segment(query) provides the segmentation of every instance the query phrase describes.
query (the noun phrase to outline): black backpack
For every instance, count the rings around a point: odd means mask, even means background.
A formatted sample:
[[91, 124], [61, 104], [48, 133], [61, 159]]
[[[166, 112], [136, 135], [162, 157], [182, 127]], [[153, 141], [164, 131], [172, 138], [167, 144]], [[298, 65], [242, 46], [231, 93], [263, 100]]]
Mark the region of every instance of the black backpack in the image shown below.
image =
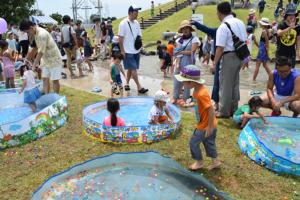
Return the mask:
[[232, 38], [235, 50], [236, 55], [242, 60], [243, 60], [249, 57], [250, 55], [250, 53], [246, 43], [245, 42], [240, 40], [240, 38], [235, 35], [230, 26], [226, 21], [225, 23], [229, 29], [232, 35]]

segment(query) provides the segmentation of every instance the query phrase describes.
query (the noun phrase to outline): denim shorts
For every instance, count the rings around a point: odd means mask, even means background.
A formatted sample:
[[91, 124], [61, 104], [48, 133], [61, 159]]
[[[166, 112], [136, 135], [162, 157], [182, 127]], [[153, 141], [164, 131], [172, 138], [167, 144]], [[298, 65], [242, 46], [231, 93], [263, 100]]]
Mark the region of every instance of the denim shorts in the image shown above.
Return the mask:
[[125, 56], [124, 61], [123, 59], [124, 68], [127, 70], [135, 70], [139, 69], [140, 58], [140, 54], [139, 53], [135, 54], [130, 54], [126, 53]]
[[30, 90], [24, 91], [24, 103], [33, 103], [42, 96], [41, 95], [41, 94], [38, 88], [36, 87]]

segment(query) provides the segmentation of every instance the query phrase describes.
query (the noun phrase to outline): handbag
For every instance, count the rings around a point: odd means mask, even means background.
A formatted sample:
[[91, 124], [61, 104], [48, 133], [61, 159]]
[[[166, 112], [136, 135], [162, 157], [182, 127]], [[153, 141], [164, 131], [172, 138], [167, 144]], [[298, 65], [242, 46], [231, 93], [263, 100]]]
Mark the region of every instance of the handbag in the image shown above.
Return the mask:
[[138, 34], [136, 38], [134, 38], [134, 35], [130, 24], [129, 21], [127, 21], [130, 28], [131, 33], [134, 39], [134, 46], [136, 50], [139, 50], [143, 45], [142, 41], [142, 37], [139, 35]]
[[236, 55], [242, 60], [243, 60], [249, 57], [250, 55], [250, 53], [246, 43], [245, 42], [240, 40], [240, 38], [235, 35], [230, 26], [226, 21], [225, 23], [226, 25], [230, 31], [232, 35], [233, 44], [234, 46]]

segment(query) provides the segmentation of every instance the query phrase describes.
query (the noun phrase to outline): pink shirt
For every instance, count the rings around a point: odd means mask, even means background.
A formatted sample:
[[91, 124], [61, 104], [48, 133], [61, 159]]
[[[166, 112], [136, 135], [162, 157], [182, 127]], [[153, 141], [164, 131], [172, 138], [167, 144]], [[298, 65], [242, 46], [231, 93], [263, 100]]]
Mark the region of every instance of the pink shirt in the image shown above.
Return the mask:
[[[108, 117], [105, 117], [103, 124], [106, 126], [112, 126], [111, 123], [111, 116], [106, 116]], [[125, 123], [123, 119], [119, 117], [117, 117], [117, 122], [116, 126], [125, 126]]]

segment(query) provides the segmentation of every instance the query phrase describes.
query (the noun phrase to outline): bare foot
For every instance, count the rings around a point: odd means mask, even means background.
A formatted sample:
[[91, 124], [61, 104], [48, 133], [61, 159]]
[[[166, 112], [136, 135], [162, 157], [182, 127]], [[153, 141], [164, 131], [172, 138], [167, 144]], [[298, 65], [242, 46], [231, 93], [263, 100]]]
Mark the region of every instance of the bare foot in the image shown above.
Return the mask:
[[189, 169], [194, 171], [197, 170], [202, 169], [204, 166], [203, 161], [196, 161], [196, 162], [189, 166]]
[[221, 164], [222, 164], [220, 160], [216, 159], [213, 159], [213, 163], [208, 169], [208, 170], [212, 170], [215, 169], [220, 168]]

